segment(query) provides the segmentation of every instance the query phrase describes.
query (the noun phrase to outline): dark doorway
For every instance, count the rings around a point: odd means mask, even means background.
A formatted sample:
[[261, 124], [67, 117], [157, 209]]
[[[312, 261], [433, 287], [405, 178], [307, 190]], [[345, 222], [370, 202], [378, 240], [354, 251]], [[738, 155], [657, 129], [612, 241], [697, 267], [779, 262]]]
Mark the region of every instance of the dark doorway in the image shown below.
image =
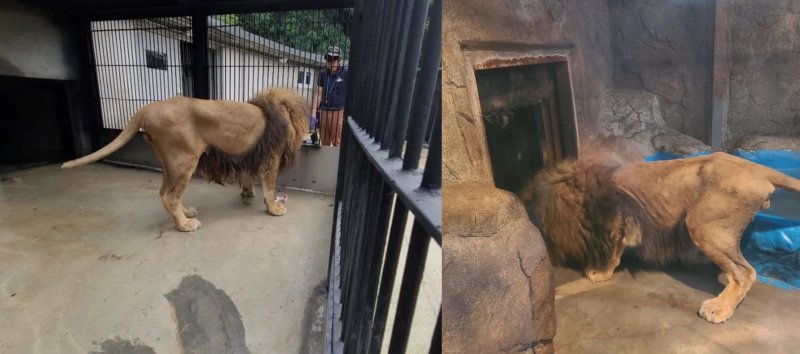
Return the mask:
[[518, 193], [527, 181], [538, 171], [576, 153], [576, 131], [572, 112], [571, 95], [567, 70], [565, 61], [535, 65], [479, 70], [475, 72], [495, 184], [499, 188]]
[[63, 81], [0, 76], [0, 103], [3, 113], [0, 117], [0, 173], [57, 162], [71, 158], [75, 155], [66, 96], [66, 87]]

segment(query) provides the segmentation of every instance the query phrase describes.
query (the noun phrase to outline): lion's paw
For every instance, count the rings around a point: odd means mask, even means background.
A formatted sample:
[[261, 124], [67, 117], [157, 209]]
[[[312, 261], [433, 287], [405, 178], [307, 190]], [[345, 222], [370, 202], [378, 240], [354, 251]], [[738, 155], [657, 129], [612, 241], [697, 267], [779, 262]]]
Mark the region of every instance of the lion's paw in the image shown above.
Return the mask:
[[725, 302], [718, 298], [714, 298], [703, 301], [699, 310], [698, 314], [707, 321], [715, 324], [724, 322], [731, 317], [734, 311], [734, 307], [726, 305]]
[[243, 197], [247, 198], [251, 198], [255, 196], [255, 194], [253, 190], [241, 190], [243, 191], [239, 194]]
[[286, 210], [285, 206], [284, 205], [275, 203], [273, 206], [267, 205], [267, 209], [268, 213], [274, 216], [281, 216], [285, 214]]
[[187, 221], [186, 222], [182, 224], [177, 226], [178, 231], [189, 232], [194, 231], [200, 228], [201, 224], [202, 225], [200, 221], [196, 219], [187, 219]]
[[195, 218], [198, 214], [198, 212], [196, 208], [194, 207], [184, 207], [183, 211], [184, 215], [188, 218]]
[[605, 272], [592, 270], [590, 271], [586, 271], [586, 274], [587, 278], [596, 283], [600, 282], [604, 282], [610, 280], [613, 275], [613, 270], [611, 271]]

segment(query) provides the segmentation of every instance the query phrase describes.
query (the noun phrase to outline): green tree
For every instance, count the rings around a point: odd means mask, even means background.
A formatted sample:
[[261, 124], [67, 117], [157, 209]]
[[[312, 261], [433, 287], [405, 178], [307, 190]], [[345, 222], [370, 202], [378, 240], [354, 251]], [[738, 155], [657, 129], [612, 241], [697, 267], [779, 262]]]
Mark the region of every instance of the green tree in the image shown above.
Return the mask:
[[350, 26], [353, 15], [352, 9], [335, 9], [331, 10], [315, 10], [293, 11], [217, 16], [217, 19], [231, 25], [237, 25], [250, 32], [266, 38], [292, 47], [301, 50], [320, 54], [324, 54], [329, 46], [337, 46], [341, 48], [343, 58], [349, 58], [350, 44]]

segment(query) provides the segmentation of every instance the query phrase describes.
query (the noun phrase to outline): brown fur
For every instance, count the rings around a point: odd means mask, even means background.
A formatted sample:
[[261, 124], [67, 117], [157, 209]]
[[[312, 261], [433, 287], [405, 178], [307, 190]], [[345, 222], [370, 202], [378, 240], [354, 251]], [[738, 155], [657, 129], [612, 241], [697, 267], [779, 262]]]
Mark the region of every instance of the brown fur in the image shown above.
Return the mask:
[[[302, 142], [303, 133], [308, 132], [308, 119], [298, 119], [292, 120], [291, 117], [301, 117], [310, 116], [310, 113], [303, 111], [303, 107], [296, 107], [296, 102], [287, 101], [292, 95], [281, 96], [275, 95], [260, 95], [248, 101], [262, 109], [267, 124], [271, 129], [266, 129], [253, 147], [247, 152], [241, 155], [231, 154], [213, 146], [209, 146], [205, 153], [201, 156], [197, 168], [201, 175], [216, 183], [223, 184], [241, 180], [243, 174], [254, 176], [262, 174], [268, 167], [276, 151], [284, 151], [280, 156], [280, 168], [289, 167], [294, 164], [297, 153]], [[294, 115], [286, 109], [293, 109], [298, 111]]]
[[718, 297], [704, 301], [698, 313], [709, 322], [719, 323], [728, 319], [754, 282], [756, 273], [741, 254], [739, 244], [743, 231], [758, 210], [767, 207], [769, 198], [776, 187], [800, 192], [800, 181], [776, 171], [724, 153], [679, 160], [645, 163], [629, 149], [619, 147], [621, 140], [606, 140], [588, 147], [578, 160], [566, 161], [536, 175], [520, 195], [533, 221], [542, 231], [552, 260], [556, 263], [578, 265], [592, 281], [605, 281], [611, 277], [624, 249], [628, 247], [644, 261], [656, 265], [663, 265], [669, 262], [687, 262], [700, 252], [720, 267], [729, 283]]
[[63, 164], [62, 168], [70, 168], [97, 161], [111, 154], [132, 139], [141, 128], [162, 164], [163, 182], [160, 192], [165, 209], [172, 217], [178, 229], [184, 231], [195, 231], [201, 224], [196, 218], [197, 212], [195, 208], [182, 206], [181, 201], [182, 194], [197, 167], [203, 175], [220, 184], [238, 179], [242, 187], [242, 196], [253, 197], [253, 178], [260, 177], [263, 183], [264, 197], [268, 212], [273, 215], [284, 215], [285, 207], [274, 200], [277, 176], [281, 168], [292, 164], [303, 140], [308, 136], [308, 120], [311, 111], [303, 98], [289, 90], [271, 89], [259, 94], [247, 103], [228, 101], [206, 100], [178, 97], [147, 105], [135, 113], [126, 127], [114, 141], [92, 154]]

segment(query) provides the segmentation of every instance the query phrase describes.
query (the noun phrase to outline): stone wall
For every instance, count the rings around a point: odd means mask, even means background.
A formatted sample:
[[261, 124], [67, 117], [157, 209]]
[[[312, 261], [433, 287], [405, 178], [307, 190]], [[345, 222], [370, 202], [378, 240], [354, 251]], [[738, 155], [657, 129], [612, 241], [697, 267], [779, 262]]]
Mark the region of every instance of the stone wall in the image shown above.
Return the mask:
[[646, 0], [640, 1], [608, 0], [614, 69], [613, 83], [616, 88], [640, 91], [655, 95], [659, 98], [663, 119], [668, 127], [684, 133], [702, 141], [708, 142], [712, 91], [714, 15], [715, 9], [713, 1], [673, 0]]
[[727, 135], [729, 141], [752, 135], [783, 135], [800, 136], [800, 0], [735, 0], [732, 7], [731, 26], [731, 44], [730, 100]]

